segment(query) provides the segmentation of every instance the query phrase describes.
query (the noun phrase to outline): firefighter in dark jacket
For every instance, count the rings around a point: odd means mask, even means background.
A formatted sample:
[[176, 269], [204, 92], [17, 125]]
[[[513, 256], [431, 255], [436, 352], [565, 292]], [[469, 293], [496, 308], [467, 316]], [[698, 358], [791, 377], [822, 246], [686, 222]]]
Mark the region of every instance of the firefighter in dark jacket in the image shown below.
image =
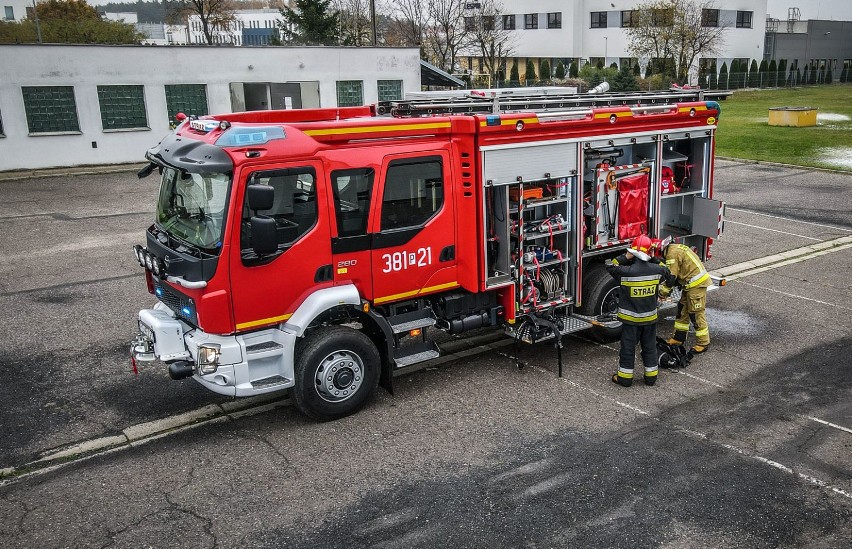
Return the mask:
[[712, 285], [712, 281], [699, 257], [690, 247], [682, 244], [673, 244], [669, 237], [661, 242], [654, 242], [654, 248], [659, 250], [675, 282], [671, 284], [663, 284], [660, 288], [661, 297], [667, 297], [675, 284], [682, 288], [681, 298], [677, 306], [677, 317], [674, 323], [674, 335], [667, 342], [671, 345], [682, 345], [686, 340], [691, 321], [695, 328], [695, 344], [690, 351], [695, 355], [706, 351], [710, 343], [709, 327], [705, 316], [707, 288]]
[[658, 369], [658, 360], [656, 340], [658, 289], [661, 282], [669, 282], [670, 273], [666, 267], [660, 263], [652, 260], [652, 241], [647, 235], [641, 235], [634, 240], [626, 253], [607, 263], [606, 267], [609, 273], [620, 282], [620, 297], [617, 317], [622, 323], [620, 358], [618, 372], [612, 376], [612, 381], [625, 387], [632, 386], [636, 344], [641, 344], [641, 352], [644, 368], [644, 380], [647, 385], [654, 385], [657, 379]]

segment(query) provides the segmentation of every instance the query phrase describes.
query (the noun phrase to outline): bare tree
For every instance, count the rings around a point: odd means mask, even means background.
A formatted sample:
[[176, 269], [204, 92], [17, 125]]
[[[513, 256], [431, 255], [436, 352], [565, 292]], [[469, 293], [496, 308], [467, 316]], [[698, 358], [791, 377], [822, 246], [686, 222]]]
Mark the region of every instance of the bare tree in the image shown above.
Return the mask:
[[492, 81], [498, 80], [498, 72], [505, 63], [506, 58], [513, 54], [515, 45], [510, 31], [503, 29], [501, 17], [503, 11], [503, 7], [498, 0], [483, 0], [478, 15], [465, 22], [465, 28], [469, 36], [469, 42], [468, 51], [472, 50], [478, 58], [482, 60], [482, 69], [488, 76], [488, 83], [489, 87]]
[[340, 28], [340, 33], [339, 37], [342, 44], [348, 45], [361, 46], [371, 44], [372, 34], [370, 19], [370, 0], [334, 0], [335, 8], [339, 14]]
[[713, 56], [723, 47], [726, 28], [718, 18], [719, 11], [712, 0], [650, 0], [636, 6], [631, 18], [631, 26], [626, 29], [629, 44], [628, 49], [631, 54], [642, 59], [672, 64], [673, 76], [681, 83], [687, 83], [691, 73], [699, 56]]
[[427, 6], [428, 22], [424, 29], [423, 47], [428, 61], [450, 73], [454, 72], [457, 56], [468, 38], [467, 34], [464, 29], [464, 11], [466, 2], [462, 0], [427, 0]]
[[[386, 33], [386, 44], [396, 46], [422, 46], [428, 16], [426, 7], [429, 0], [391, 0], [384, 5], [383, 11], [388, 14], [389, 24]], [[421, 47], [421, 56], [424, 52]]]
[[179, 0], [170, 3], [169, 12], [167, 19], [171, 21], [187, 19], [194, 14], [199, 17], [203, 33], [207, 44], [214, 44], [214, 30], [220, 30], [227, 31], [232, 23], [236, 20], [234, 13], [235, 7], [232, 0]]

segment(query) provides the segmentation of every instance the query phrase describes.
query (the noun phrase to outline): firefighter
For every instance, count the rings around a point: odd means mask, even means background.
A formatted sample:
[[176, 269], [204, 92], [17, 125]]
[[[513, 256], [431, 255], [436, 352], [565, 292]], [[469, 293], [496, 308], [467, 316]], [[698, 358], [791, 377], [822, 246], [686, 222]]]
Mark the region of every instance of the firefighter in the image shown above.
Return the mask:
[[654, 247], [662, 256], [675, 281], [672, 285], [661, 284], [660, 293], [663, 298], [669, 295], [674, 284], [682, 288], [682, 294], [677, 307], [677, 317], [674, 324], [674, 336], [666, 341], [671, 345], [681, 345], [685, 343], [691, 322], [695, 329], [695, 344], [691, 349], [691, 354], [700, 354], [706, 352], [710, 343], [709, 329], [705, 313], [707, 288], [712, 285], [711, 279], [699, 257], [691, 248], [685, 245], [671, 243], [671, 236], [664, 240], [655, 242]]
[[658, 291], [661, 281], [670, 282], [668, 269], [660, 263], [652, 261], [652, 241], [647, 235], [640, 235], [634, 239], [626, 253], [606, 263], [607, 271], [620, 282], [619, 310], [617, 316], [622, 323], [620, 358], [618, 371], [612, 377], [613, 382], [625, 387], [632, 386], [636, 344], [641, 344], [641, 352], [644, 368], [644, 382], [650, 386], [656, 383], [658, 371], [658, 360], [656, 342]]

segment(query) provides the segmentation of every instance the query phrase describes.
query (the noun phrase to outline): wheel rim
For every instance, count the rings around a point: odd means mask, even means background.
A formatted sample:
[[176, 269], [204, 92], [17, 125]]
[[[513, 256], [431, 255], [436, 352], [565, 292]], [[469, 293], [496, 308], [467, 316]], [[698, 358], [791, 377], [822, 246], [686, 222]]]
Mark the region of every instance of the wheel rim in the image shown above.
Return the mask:
[[364, 373], [363, 361], [357, 353], [349, 350], [341, 350], [330, 353], [319, 363], [315, 372], [315, 387], [318, 395], [327, 402], [337, 403], [345, 401], [351, 398], [356, 394], [363, 383]]
[[619, 287], [617, 286], [610, 289], [603, 297], [599, 313], [603, 316], [614, 316], [617, 314], [619, 307]]

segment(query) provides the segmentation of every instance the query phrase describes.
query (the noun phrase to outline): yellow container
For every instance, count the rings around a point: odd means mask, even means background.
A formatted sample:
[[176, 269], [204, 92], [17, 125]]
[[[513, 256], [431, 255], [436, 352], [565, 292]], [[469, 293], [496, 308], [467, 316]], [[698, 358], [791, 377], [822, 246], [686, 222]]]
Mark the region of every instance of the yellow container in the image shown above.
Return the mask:
[[769, 126], [786, 126], [799, 127], [816, 126], [817, 118], [817, 109], [812, 107], [774, 107], [769, 109]]

